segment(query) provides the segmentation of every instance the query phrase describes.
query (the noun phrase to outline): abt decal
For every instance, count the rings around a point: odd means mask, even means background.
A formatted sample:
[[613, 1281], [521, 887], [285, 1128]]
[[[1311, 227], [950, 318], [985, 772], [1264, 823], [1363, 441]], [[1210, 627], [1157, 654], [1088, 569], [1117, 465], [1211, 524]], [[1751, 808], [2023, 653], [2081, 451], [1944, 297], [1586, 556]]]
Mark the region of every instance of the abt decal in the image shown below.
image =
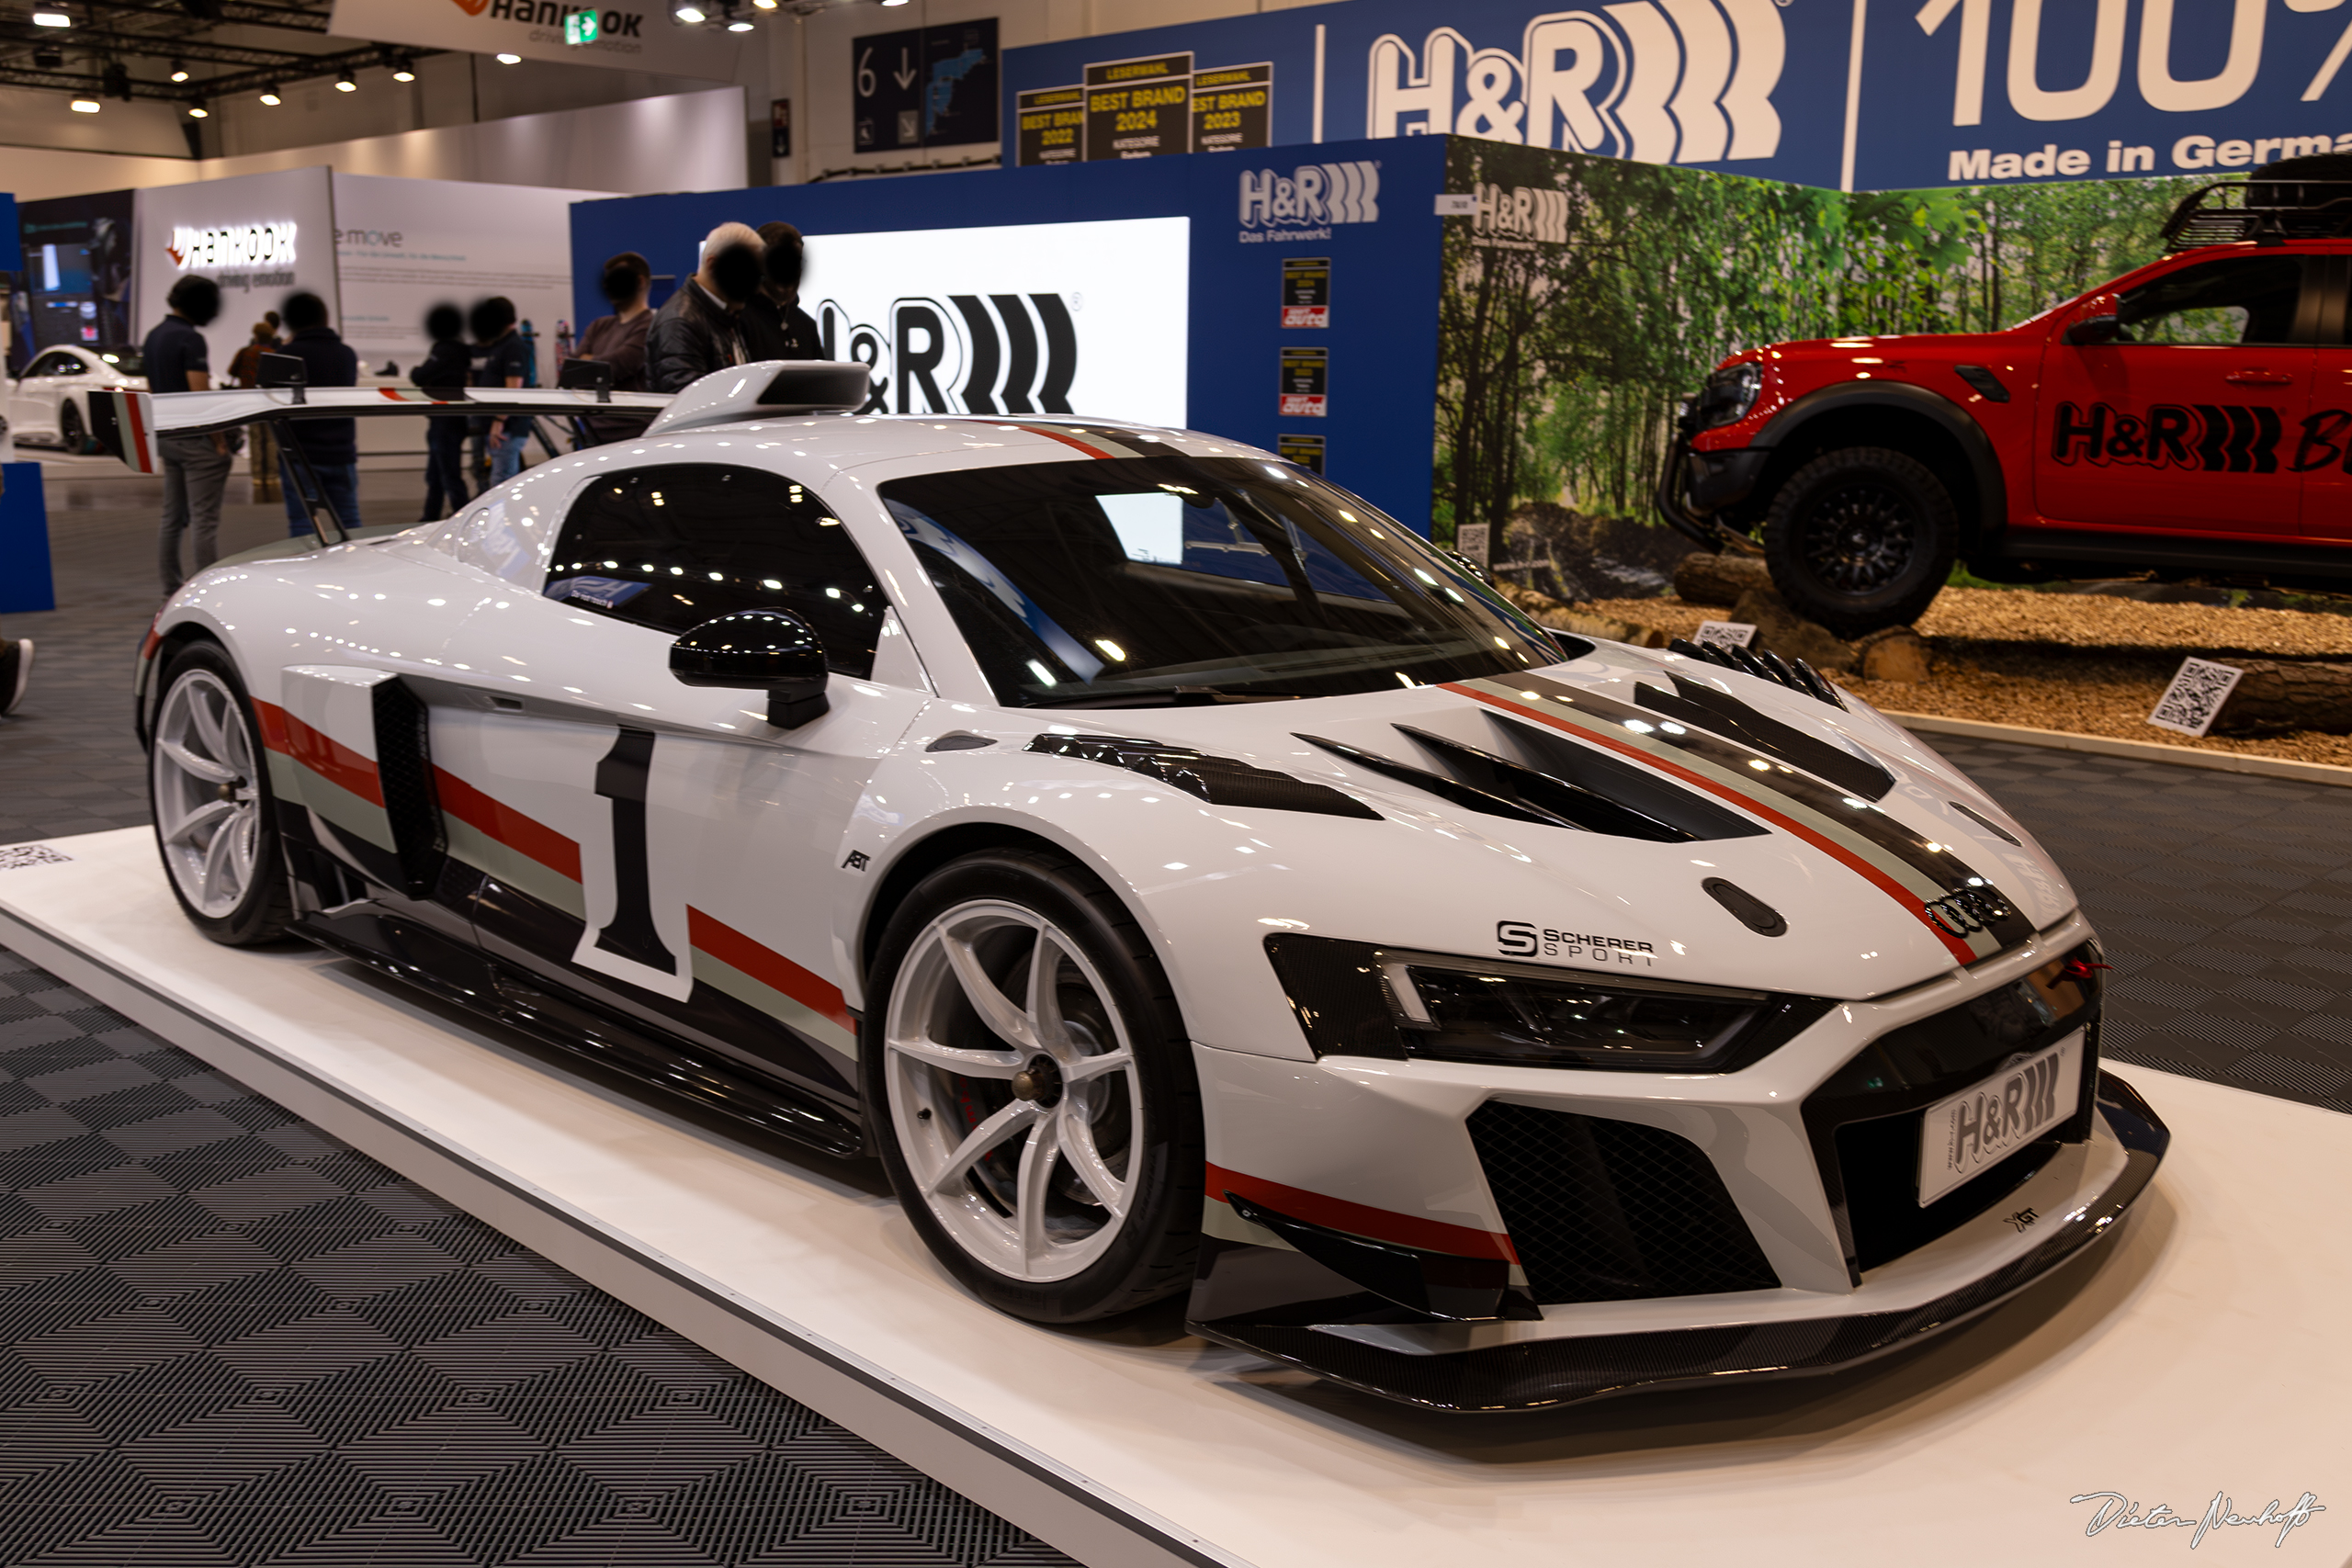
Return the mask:
[[815, 310], [823, 358], [864, 363], [872, 370], [869, 398], [860, 413], [1069, 413], [1069, 390], [1079, 370], [1079, 339], [1069, 303], [1057, 292], [902, 298], [894, 301], [883, 324], [858, 322], [848, 310], [829, 298]]
[[1769, 158], [1778, 152], [1782, 124], [1770, 98], [1781, 73], [1787, 41], [1775, 0], [1630, 0], [1592, 8], [1537, 16], [1526, 25], [1521, 51], [1476, 48], [1450, 26], [1430, 31], [1419, 50], [1396, 34], [1380, 37], [1368, 52], [1367, 137], [1447, 133], [1661, 164]]

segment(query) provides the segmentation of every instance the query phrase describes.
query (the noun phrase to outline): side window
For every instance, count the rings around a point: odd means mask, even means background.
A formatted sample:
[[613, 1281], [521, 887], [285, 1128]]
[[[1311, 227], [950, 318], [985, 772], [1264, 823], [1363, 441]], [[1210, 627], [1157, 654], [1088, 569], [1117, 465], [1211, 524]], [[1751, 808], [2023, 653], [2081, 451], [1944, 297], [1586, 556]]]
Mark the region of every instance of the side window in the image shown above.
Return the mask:
[[887, 600], [844, 527], [812, 493], [789, 479], [763, 470], [718, 465], [673, 465], [623, 471], [598, 479], [574, 501], [553, 551], [545, 595], [618, 619], [677, 635], [718, 615], [753, 608], [788, 609], [807, 620], [822, 638], [833, 671], [859, 678], [870, 676]]
[[2121, 296], [2120, 344], [2177, 345], [2277, 345], [2293, 343], [2305, 269], [2304, 258], [2294, 256], [2240, 256], [2187, 266], [2130, 290]]
[[28, 370], [28, 375], [52, 377], [81, 374], [85, 367], [79, 359], [70, 355], [53, 352], [45, 355]]

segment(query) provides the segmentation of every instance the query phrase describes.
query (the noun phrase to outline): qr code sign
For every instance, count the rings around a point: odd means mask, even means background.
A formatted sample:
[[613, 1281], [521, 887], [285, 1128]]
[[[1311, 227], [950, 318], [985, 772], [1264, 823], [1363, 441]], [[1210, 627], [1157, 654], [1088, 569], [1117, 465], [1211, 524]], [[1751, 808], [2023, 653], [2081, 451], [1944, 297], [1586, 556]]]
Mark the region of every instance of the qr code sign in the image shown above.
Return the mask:
[[2237, 668], [2193, 658], [2187, 658], [2146, 722], [2151, 725], [2196, 737], [2206, 736], [2223, 704], [2244, 673]]
[[32, 866], [70, 863], [74, 858], [43, 844], [34, 843], [0, 847], [0, 871], [11, 871]]

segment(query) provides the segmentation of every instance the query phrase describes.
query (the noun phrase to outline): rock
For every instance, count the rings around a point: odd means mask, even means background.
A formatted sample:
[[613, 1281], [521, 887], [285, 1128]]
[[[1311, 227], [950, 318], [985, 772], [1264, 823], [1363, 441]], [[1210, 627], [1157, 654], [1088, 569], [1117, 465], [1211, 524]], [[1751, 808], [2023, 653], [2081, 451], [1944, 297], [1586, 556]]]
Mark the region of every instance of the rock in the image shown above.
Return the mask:
[[1787, 660], [1803, 659], [1818, 670], [1850, 672], [1856, 670], [1861, 660], [1856, 647], [1839, 639], [1825, 628], [1796, 616], [1772, 589], [1766, 587], [1747, 590], [1732, 607], [1728, 620], [1755, 626], [1757, 629], [1750, 647], [1775, 653]]
[[2214, 717], [2210, 732], [2215, 735], [2275, 734], [2303, 730], [2335, 734], [2352, 733], [2352, 664], [2318, 662], [2295, 662], [2239, 659], [2226, 661], [2245, 672]]
[[1899, 626], [1870, 633], [1853, 644], [1860, 655], [1860, 673], [1862, 679], [1907, 684], [1924, 683], [1931, 679], [1931, 656], [1928, 643], [1911, 627]]
[[1673, 584], [1676, 594], [1688, 604], [1735, 606], [1745, 593], [1755, 591], [1774, 592], [1766, 564], [1760, 557], [1722, 553], [1694, 552], [1683, 557], [1674, 570]]
[[1500, 581], [1494, 585], [1512, 604], [1544, 626], [1578, 636], [1623, 642], [1641, 647], [1662, 648], [1671, 639], [1657, 628], [1644, 626], [1580, 610], [1540, 592]]

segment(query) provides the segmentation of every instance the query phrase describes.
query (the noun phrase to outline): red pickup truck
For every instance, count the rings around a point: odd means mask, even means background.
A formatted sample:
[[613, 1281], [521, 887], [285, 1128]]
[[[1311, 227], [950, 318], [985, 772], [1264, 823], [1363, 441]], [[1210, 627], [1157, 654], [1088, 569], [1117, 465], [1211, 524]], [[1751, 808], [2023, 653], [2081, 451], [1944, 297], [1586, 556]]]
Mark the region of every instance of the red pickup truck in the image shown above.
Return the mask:
[[1760, 536], [1774, 582], [1794, 611], [1846, 637], [1917, 619], [1962, 560], [1983, 578], [2012, 581], [2145, 570], [2346, 589], [2352, 580], [2352, 157], [2282, 164], [2189, 196], [2166, 225], [2167, 256], [2003, 333], [1844, 338], [1776, 344], [1729, 357], [1686, 408], [1658, 502], [1668, 523], [1718, 548], [1726, 532]]

